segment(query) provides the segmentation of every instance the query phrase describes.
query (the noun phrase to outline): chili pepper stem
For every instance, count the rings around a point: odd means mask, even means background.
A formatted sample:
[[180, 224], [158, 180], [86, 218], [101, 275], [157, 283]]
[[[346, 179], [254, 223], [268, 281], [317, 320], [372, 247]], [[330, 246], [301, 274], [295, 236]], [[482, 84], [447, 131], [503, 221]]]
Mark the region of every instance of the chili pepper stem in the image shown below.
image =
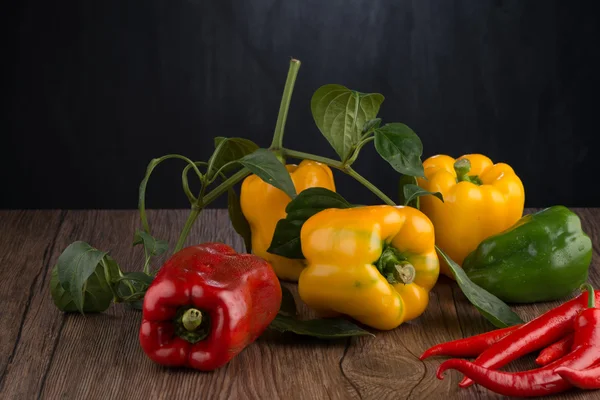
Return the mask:
[[182, 319], [182, 323], [184, 327], [187, 331], [192, 332], [196, 330], [200, 326], [202, 322], [202, 312], [194, 308], [191, 308], [184, 312]]
[[581, 291], [587, 290], [588, 294], [588, 308], [595, 308], [595, 292], [591, 284], [587, 283], [584, 283], [581, 287]]

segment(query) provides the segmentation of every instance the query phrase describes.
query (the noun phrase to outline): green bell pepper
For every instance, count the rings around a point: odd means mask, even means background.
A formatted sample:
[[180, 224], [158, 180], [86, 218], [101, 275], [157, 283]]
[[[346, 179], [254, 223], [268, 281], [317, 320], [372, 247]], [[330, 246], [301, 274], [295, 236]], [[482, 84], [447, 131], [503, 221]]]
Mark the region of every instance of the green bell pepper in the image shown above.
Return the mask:
[[509, 229], [497, 235], [492, 236], [482, 242], [464, 261], [463, 268], [472, 281], [506, 302], [519, 303], [527, 303], [554, 300], [567, 296], [586, 281], [592, 256], [592, 244], [590, 238], [582, 231], [579, 217], [565, 206], [554, 206], [539, 212], [525, 216]]

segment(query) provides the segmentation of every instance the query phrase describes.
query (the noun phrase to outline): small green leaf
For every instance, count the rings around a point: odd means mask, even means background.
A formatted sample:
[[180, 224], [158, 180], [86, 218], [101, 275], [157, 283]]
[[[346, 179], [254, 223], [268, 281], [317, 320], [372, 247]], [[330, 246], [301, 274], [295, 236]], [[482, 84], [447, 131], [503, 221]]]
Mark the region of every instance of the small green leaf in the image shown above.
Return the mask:
[[107, 283], [104, 275], [102, 266], [98, 265], [95, 270], [88, 278], [86, 282], [82, 307], [78, 307], [74, 301], [73, 296], [60, 284], [58, 276], [58, 269], [56, 265], [52, 271], [50, 285], [50, 289], [53, 300], [58, 309], [64, 312], [75, 312], [79, 311], [85, 313], [102, 312], [109, 308], [113, 300], [113, 293], [110, 288], [109, 283]]
[[410, 201], [406, 201], [406, 198], [404, 192], [404, 186], [409, 185], [417, 185], [417, 178], [413, 176], [407, 175], [402, 175], [399, 180], [399, 203], [401, 204], [410, 206], [417, 209], [420, 209], [420, 201], [419, 197], [416, 197]]
[[168, 242], [163, 240], [157, 239], [152, 236], [144, 231], [137, 230], [134, 236], [133, 246], [137, 245], [142, 244], [145, 250], [146, 256], [158, 256], [164, 253], [168, 250]]
[[407, 126], [401, 123], [391, 123], [375, 130], [375, 147], [380, 156], [388, 162], [396, 171], [405, 175], [420, 177], [424, 177], [424, 169], [420, 158], [423, 150], [422, 143], [418, 136]]
[[510, 307], [495, 296], [484, 289], [478, 286], [469, 279], [463, 269], [451, 259], [440, 249], [436, 246], [437, 253], [447, 262], [460, 288], [467, 298], [478, 310], [483, 316], [495, 326], [501, 328], [516, 325], [523, 323], [520, 317], [510, 309]]
[[269, 184], [283, 191], [292, 199], [296, 197], [296, 190], [289, 174], [286, 168], [271, 151], [264, 149], [259, 149], [254, 152], [245, 156], [239, 160], [241, 164], [264, 181]]
[[329, 142], [343, 161], [350, 155], [351, 149], [360, 141], [364, 125], [375, 118], [384, 99], [383, 95], [376, 93], [367, 94], [354, 91], [340, 85], [331, 84], [320, 87], [313, 95], [311, 101], [311, 111], [317, 127]]
[[89, 277], [95, 272], [106, 253], [96, 249], [84, 242], [76, 241], [67, 247], [59, 257], [56, 266], [59, 282], [64, 289], [69, 293], [75, 306], [80, 312], [84, 313], [84, 292], [86, 283]]
[[311, 336], [322, 339], [334, 339], [355, 336], [364, 336], [366, 335], [375, 336], [371, 333], [363, 329], [357, 325], [347, 320], [339, 318], [304, 320], [299, 320], [293, 317], [278, 314], [269, 326], [269, 328], [280, 332], [292, 332], [299, 335]]
[[287, 217], [278, 221], [268, 252], [289, 258], [301, 259], [304, 258], [301, 247], [300, 237], [300, 233], [302, 226], [306, 220], [315, 214], [323, 210], [331, 208], [350, 208], [353, 206], [345, 200], [341, 195], [327, 189], [319, 187], [314, 187], [302, 191], [295, 199], [290, 202], [286, 208]]
[[236, 137], [233, 138], [217, 137], [214, 139], [215, 145], [215, 151], [208, 161], [207, 173], [210, 179], [220, 168], [231, 162], [236, 161], [245, 156], [252, 153], [260, 147], [252, 141], [248, 139]]
[[105, 269], [107, 269], [111, 285], [115, 285], [118, 281], [122, 273], [118, 264], [112, 257], [107, 254], [103, 259], [101, 263]]
[[251, 253], [252, 247], [252, 239], [250, 226], [243, 213], [241, 208], [240, 199], [232, 186], [228, 192], [228, 211], [230, 220], [235, 231], [243, 238], [247, 253]]
[[281, 287], [282, 291], [282, 300], [279, 312], [279, 314], [292, 317], [297, 315], [297, 310], [295, 300], [293, 295], [290, 290], [286, 287], [282, 285]]
[[117, 279], [118, 282], [126, 280], [128, 281], [132, 281], [141, 283], [144, 285], [148, 286], [152, 283], [153, 279], [153, 277], [146, 274], [142, 272], [130, 272], [125, 274]]
[[408, 205], [422, 196], [431, 195], [436, 197], [444, 202], [443, 195], [439, 192], [430, 192], [414, 184], [407, 184], [402, 187], [403, 197], [403, 204]]
[[375, 118], [366, 122], [364, 125], [361, 133], [364, 135], [371, 130], [379, 128], [380, 124], [381, 124], [382, 120], [381, 118]]

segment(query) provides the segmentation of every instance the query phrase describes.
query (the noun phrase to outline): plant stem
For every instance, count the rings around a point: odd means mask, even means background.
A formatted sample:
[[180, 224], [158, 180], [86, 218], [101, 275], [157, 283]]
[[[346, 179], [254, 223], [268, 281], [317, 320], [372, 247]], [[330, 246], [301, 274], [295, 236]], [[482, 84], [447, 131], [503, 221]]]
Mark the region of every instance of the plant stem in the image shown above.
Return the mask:
[[378, 197], [387, 204], [393, 206], [397, 205], [387, 196], [382, 192], [375, 186], [365, 178], [354, 170], [349, 166], [347, 166], [344, 171], [367, 188]]
[[281, 149], [286, 121], [296, 78], [301, 64], [299, 60], [291, 59], [287, 77], [281, 102], [272, 143], [270, 147], [271, 150], [277, 150]]
[[334, 160], [329, 158], [318, 156], [311, 154], [292, 150], [285, 148], [281, 148], [283, 156], [288, 156], [293, 158], [304, 159], [315, 161], [325, 164], [329, 166], [344, 171], [344, 165], [342, 162]]
[[210, 191], [207, 195], [203, 197], [203, 208], [209, 204], [234, 185], [251, 173], [247, 168], [243, 168], [237, 172], [233, 175], [225, 180], [218, 186], [214, 189]]
[[182, 249], [193, 225], [203, 209], [205, 207], [226, 191], [245, 177], [251, 172], [244, 168], [228, 178], [205, 196], [202, 196], [203, 190], [200, 194], [200, 199], [201, 203], [194, 205], [181, 233], [177, 242], [174, 252], [175, 253]]
[[[293, 158], [304, 159], [315, 161], [328, 165], [330, 167], [335, 168], [349, 175], [371, 191], [385, 203], [389, 205], [396, 206], [396, 204], [387, 196], [370, 182], [365, 178], [354, 170], [348, 165], [346, 165], [341, 162], [332, 159], [298, 151], [282, 148], [282, 154]], [[371, 141], [369, 139], [365, 142]]]
[[176, 253], [182, 249], [184, 245], [188, 235], [194, 223], [203, 209], [194, 207], [189, 215], [187, 220], [177, 242], [176, 246], [173, 253]]
[[351, 165], [354, 163], [358, 156], [363, 146], [368, 143], [375, 140], [376, 139], [372, 136], [362, 140], [356, 147], [349, 158], [345, 161], [346, 165]]

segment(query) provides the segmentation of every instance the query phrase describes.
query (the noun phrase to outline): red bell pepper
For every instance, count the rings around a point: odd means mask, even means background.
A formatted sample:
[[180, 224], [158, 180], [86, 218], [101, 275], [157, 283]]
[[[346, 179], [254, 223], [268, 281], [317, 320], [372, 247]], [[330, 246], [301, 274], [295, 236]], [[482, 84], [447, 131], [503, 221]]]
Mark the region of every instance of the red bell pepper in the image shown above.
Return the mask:
[[186, 248], [173, 255], [160, 270], [144, 296], [143, 319], [139, 336], [142, 349], [156, 363], [167, 366], [185, 366], [205, 371], [213, 370], [225, 364], [252, 342], [268, 327], [280, 308], [282, 292], [279, 282], [271, 266], [261, 258], [248, 254], [238, 254], [229, 246], [218, 243], [208, 243]]

